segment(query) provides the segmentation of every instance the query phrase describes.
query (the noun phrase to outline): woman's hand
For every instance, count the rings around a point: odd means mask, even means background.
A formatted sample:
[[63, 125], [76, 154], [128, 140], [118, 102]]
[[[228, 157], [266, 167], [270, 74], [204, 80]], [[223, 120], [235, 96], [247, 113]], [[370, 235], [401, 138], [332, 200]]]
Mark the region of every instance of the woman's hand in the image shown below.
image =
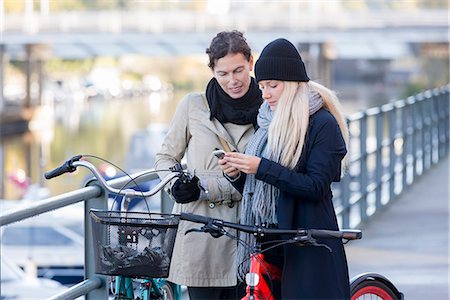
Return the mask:
[[241, 171], [247, 174], [256, 174], [258, 168], [260, 163], [261, 159], [260, 157], [248, 155], [240, 153], [234, 152], [227, 152], [222, 160], [218, 162], [223, 161], [223, 165], [227, 165], [229, 169]]
[[238, 169], [228, 164], [226, 160], [224, 159], [219, 159], [218, 162], [219, 166], [226, 175], [231, 178], [235, 178], [239, 176], [240, 172]]

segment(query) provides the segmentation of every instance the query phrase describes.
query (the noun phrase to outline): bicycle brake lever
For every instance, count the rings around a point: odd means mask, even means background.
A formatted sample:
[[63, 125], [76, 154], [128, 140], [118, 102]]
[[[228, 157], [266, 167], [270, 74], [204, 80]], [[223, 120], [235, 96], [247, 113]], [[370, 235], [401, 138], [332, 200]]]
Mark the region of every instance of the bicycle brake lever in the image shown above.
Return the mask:
[[310, 241], [310, 244], [313, 246], [324, 247], [331, 253], [333, 252], [331, 248], [327, 245], [325, 244], [319, 243], [318, 244], [316, 240], [312, 240], [314, 241]]
[[217, 238], [218, 238], [224, 235], [224, 233], [218, 229], [215, 229], [211, 227], [206, 225], [207, 226], [202, 226], [200, 229], [196, 228], [187, 230], [185, 233], [185, 235], [192, 232], [200, 232], [209, 233], [212, 237]]
[[[192, 232], [205, 232], [205, 230], [201, 229], [193, 228], [195, 229], [190, 229], [185, 232], [185, 236], [186, 235]], [[204, 228], [203, 226], [202, 228]]]
[[332, 252], [332, 250], [328, 245], [320, 243], [318, 243], [316, 239], [313, 238], [309, 235], [305, 235], [307, 236], [299, 236], [295, 238], [292, 242], [295, 243], [299, 243], [302, 245], [309, 245], [313, 246], [324, 247], [330, 252]]

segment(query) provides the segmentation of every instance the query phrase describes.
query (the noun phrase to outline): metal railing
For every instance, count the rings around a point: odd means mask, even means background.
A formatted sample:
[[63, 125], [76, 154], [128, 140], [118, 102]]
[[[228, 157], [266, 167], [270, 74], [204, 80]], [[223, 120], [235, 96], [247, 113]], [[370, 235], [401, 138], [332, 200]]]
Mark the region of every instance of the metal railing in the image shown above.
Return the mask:
[[443, 87], [429, 90], [412, 97], [367, 110], [353, 115], [348, 120], [350, 135], [349, 156], [348, 169], [341, 182], [334, 185], [333, 190], [336, 195], [334, 200], [337, 214], [342, 227], [355, 227], [364, 222], [372, 215], [390, 202], [430, 168], [449, 153], [449, 98], [450, 84]]
[[[366, 220], [388, 204], [398, 195], [435, 164], [448, 155], [449, 149], [449, 104], [450, 84], [443, 87], [426, 91], [415, 96], [352, 115], [348, 120], [351, 137], [350, 141], [348, 169], [341, 182], [333, 185], [335, 206], [341, 227], [354, 227]], [[93, 209], [107, 209], [108, 196], [95, 180], [91, 180], [81, 189], [37, 202], [4, 214], [0, 216], [0, 227], [5, 225], [72, 204], [85, 201], [85, 276], [86, 280], [55, 296], [50, 299], [74, 299], [85, 294], [87, 299], [108, 299], [107, 277], [95, 274], [92, 232], [89, 211]], [[117, 188], [129, 183], [128, 176], [108, 181], [108, 183]], [[171, 205], [165, 193], [161, 193], [161, 210], [169, 213]], [[136, 184], [158, 178], [156, 174], [141, 174], [137, 175]]]

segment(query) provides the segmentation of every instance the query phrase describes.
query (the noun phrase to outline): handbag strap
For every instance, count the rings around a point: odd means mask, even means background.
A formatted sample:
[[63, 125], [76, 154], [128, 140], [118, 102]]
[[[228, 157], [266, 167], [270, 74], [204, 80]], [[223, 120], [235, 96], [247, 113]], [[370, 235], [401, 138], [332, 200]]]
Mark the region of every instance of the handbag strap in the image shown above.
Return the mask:
[[[228, 143], [220, 136], [217, 137], [219, 138], [221, 145], [222, 143], [223, 149], [227, 152], [231, 152], [231, 149]], [[204, 94], [201, 94], [203, 101], [207, 109], [210, 110], [209, 105], [206, 98]]]

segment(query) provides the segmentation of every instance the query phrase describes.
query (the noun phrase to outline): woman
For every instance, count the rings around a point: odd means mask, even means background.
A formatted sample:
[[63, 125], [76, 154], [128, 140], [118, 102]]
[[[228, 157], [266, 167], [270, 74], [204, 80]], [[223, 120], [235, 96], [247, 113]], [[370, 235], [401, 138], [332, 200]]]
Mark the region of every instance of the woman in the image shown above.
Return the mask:
[[[188, 212], [236, 222], [238, 218], [239, 206], [241, 195], [223, 176], [213, 152], [217, 148], [229, 151], [244, 151], [248, 141], [253, 134], [259, 107], [262, 102], [261, 93], [255, 81], [250, 75], [253, 65], [251, 50], [242, 33], [235, 31], [218, 33], [206, 51], [209, 57], [209, 66], [214, 76], [206, 87], [206, 98], [204, 93], [192, 93], [187, 95], [178, 106], [168, 133], [156, 158], [155, 169], [166, 169], [180, 162], [185, 154], [187, 159], [187, 169], [196, 175], [192, 183], [175, 182], [169, 191], [176, 202], [173, 209], [174, 213]], [[168, 279], [175, 283], [188, 286], [190, 299], [240, 299], [244, 291], [237, 295], [236, 290], [237, 282], [235, 260], [237, 243], [226, 237], [215, 239], [207, 234], [184, 234], [190, 229], [199, 227], [194, 223], [180, 221]], [[199, 185], [205, 189], [200, 190]]]
[[[262, 92], [265, 103], [261, 106], [258, 117], [259, 128], [247, 146], [246, 154], [236, 153], [227, 153], [219, 163], [226, 174], [231, 177], [241, 176], [236, 185], [244, 182], [241, 221], [248, 224], [261, 223], [273, 224], [284, 229], [307, 228], [339, 230], [332, 202], [331, 182], [340, 180], [342, 161], [346, 153], [348, 134], [345, 120], [336, 97], [330, 90], [308, 78], [303, 61], [293, 44], [284, 39], [278, 39], [266, 45], [255, 65], [255, 76]], [[331, 248], [332, 252], [323, 247], [288, 245], [284, 247], [284, 263], [281, 287], [283, 299], [350, 299], [348, 269], [343, 245], [340, 240], [319, 240]]]

